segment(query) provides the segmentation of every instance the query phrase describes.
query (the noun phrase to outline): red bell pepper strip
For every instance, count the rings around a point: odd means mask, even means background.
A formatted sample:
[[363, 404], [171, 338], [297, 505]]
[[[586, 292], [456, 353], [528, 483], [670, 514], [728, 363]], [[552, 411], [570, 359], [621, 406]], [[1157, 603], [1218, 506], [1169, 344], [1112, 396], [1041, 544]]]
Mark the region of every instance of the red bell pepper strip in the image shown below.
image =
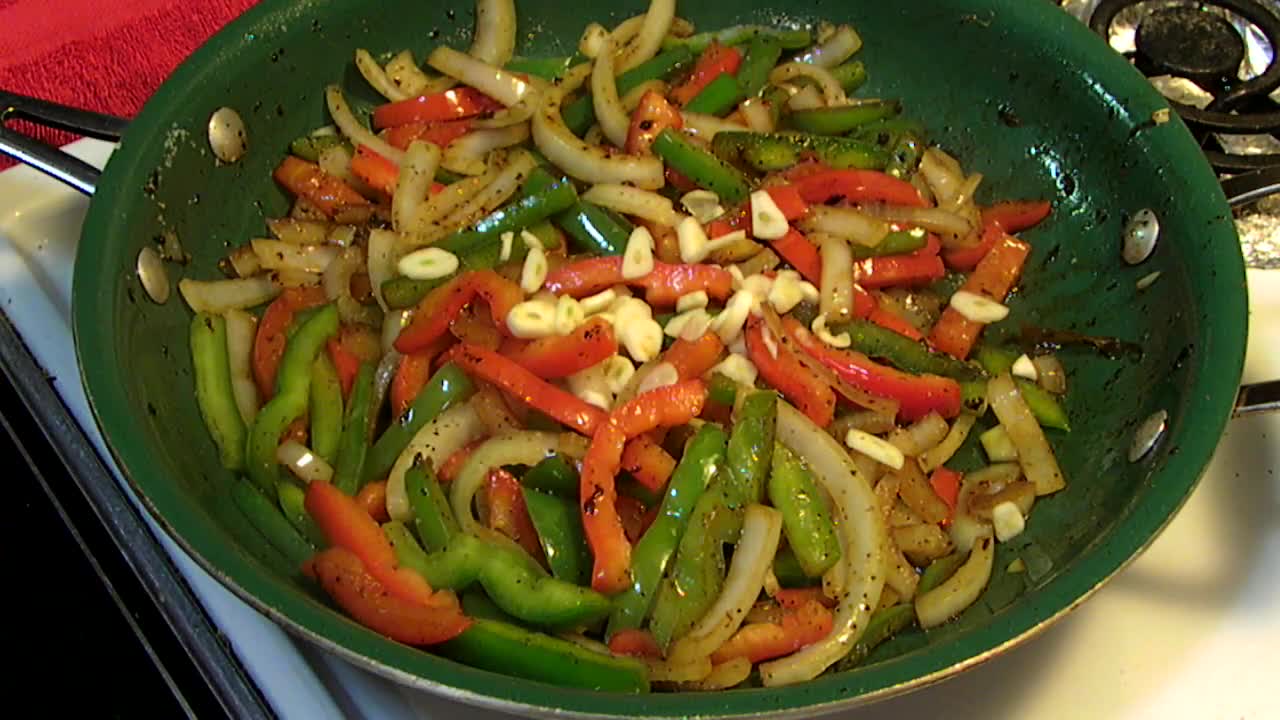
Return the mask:
[[389, 593], [406, 602], [430, 606], [433, 602], [434, 591], [422, 576], [408, 569], [398, 566], [394, 550], [378, 524], [360, 504], [330, 483], [317, 481], [309, 483], [303, 504], [331, 544], [348, 549], [358, 557], [366, 569]]
[[634, 545], [643, 535], [648, 526], [646, 521], [649, 514], [642, 502], [636, 498], [624, 495], [620, 495], [617, 499], [618, 512], [627, 540]]
[[788, 222], [801, 218], [807, 213], [809, 204], [803, 196], [798, 185], [792, 184], [782, 184], [764, 188], [779, 211]]
[[732, 294], [732, 276], [721, 267], [702, 264], [671, 264], [656, 262], [653, 271], [642, 277], [629, 280], [622, 277], [622, 258], [615, 256], [592, 258], [578, 261], [559, 267], [548, 274], [544, 287], [557, 295], [567, 294], [577, 298], [588, 296], [619, 284], [623, 284], [646, 289], [646, 302], [655, 307], [673, 305], [680, 296], [700, 290], [706, 291], [711, 298], [722, 300]]
[[356, 501], [374, 521], [380, 524], [389, 521], [390, 517], [386, 507], [386, 480], [379, 480], [370, 482], [361, 487], [355, 496]]
[[949, 248], [941, 253], [947, 267], [963, 272], [971, 272], [1005, 234], [996, 224], [984, 224], [978, 243], [969, 247], [961, 247]]
[[983, 225], [996, 225], [1009, 234], [1014, 234], [1033, 227], [1043, 220], [1050, 214], [1052, 207], [1048, 201], [1024, 200], [1022, 201], [1007, 201], [999, 202], [988, 208], [983, 208], [981, 213]]
[[428, 350], [402, 356], [392, 380], [390, 391], [393, 419], [402, 417], [431, 376], [431, 364], [435, 354]]
[[674, 367], [680, 380], [701, 377], [719, 362], [724, 350], [724, 344], [716, 333], [708, 332], [694, 341], [679, 338], [662, 354], [662, 361], [669, 363]]
[[806, 280], [816, 286], [821, 286], [821, 258], [818, 248], [801, 233], [793, 228], [780, 239], [772, 241], [772, 246], [781, 258], [789, 264]]
[[853, 386], [872, 395], [897, 400], [899, 404], [898, 418], [907, 421], [914, 421], [935, 410], [945, 418], [955, 417], [961, 410], [961, 388], [955, 380], [937, 375], [914, 375], [874, 362], [861, 353], [833, 348], [818, 340], [796, 320], [788, 316], [783, 319], [784, 329], [803, 350], [834, 372], [836, 376]]
[[553, 385], [508, 358], [490, 350], [460, 343], [447, 353], [447, 357], [469, 374], [493, 384], [510, 395], [580, 433], [590, 435], [603, 423], [607, 416], [600, 409], [586, 403], [572, 394]]
[[488, 508], [487, 526], [513, 540], [519, 545], [532, 557], [542, 562], [543, 552], [538, 535], [527, 509], [520, 483], [511, 473], [499, 466], [490, 470], [486, 479], [486, 496]]
[[441, 465], [437, 473], [437, 479], [443, 485], [450, 483], [457, 475], [465, 463], [477, 447], [488, 439], [483, 438], [467, 444], [450, 455]]
[[420, 96], [379, 106], [372, 112], [372, 122], [375, 130], [412, 123], [430, 123], [469, 118], [498, 111], [504, 107], [500, 102], [472, 88], [466, 87], [457, 87], [447, 91]]
[[254, 341], [252, 363], [255, 382], [264, 400], [274, 396], [277, 371], [287, 343], [287, 332], [297, 312], [324, 304], [327, 300], [322, 288], [313, 286], [286, 289], [268, 305], [257, 328]]
[[428, 604], [409, 602], [394, 594], [370, 572], [358, 556], [345, 548], [334, 547], [316, 554], [302, 567], [305, 573], [316, 580], [336, 604], [359, 623], [396, 641], [417, 646], [436, 644], [454, 638], [470, 626], [471, 620], [463, 614], [456, 596], [451, 592], [434, 593]]
[[780, 588], [773, 596], [774, 600], [785, 609], [798, 609], [808, 602], [815, 601], [829, 608], [833, 608], [838, 604], [836, 600], [825, 595], [820, 585], [811, 587], [791, 588]]
[[407, 149], [413, 141], [418, 140], [432, 143], [442, 148], [471, 131], [472, 121], [469, 119], [438, 122], [415, 122], [388, 128], [382, 134], [383, 139], [396, 148]]
[[682, 106], [688, 103], [696, 96], [713, 80], [725, 73], [735, 74], [742, 62], [742, 54], [737, 48], [722, 45], [717, 41], [713, 41], [699, 57], [688, 79], [670, 92], [671, 97]]
[[928, 203], [922, 198], [918, 190], [908, 182], [878, 171], [850, 169], [846, 170], [827, 169], [814, 171], [792, 180], [802, 198], [810, 204], [827, 204], [835, 200], [843, 200], [853, 203], [884, 203], [903, 206], [927, 207]]
[[353, 207], [370, 207], [369, 201], [353, 188], [339, 178], [323, 171], [317, 164], [306, 161], [292, 155], [286, 155], [272, 175], [276, 181], [294, 195], [307, 200], [331, 219], [341, 210]]
[[610, 651], [616, 654], [646, 659], [661, 659], [662, 651], [650, 632], [642, 629], [628, 628], [614, 633], [608, 644]]
[[349, 396], [362, 362], [376, 363], [381, 355], [380, 340], [373, 330], [363, 325], [345, 324], [340, 327], [338, 335], [328, 341], [327, 350], [338, 374], [342, 386], [344, 397]]
[[593, 555], [592, 588], [600, 592], [613, 595], [627, 588], [630, 582], [631, 544], [627, 539], [618, 513], [615, 477], [620, 467], [624, 444], [629, 439], [654, 429], [685, 424], [700, 413], [706, 398], [706, 385], [700, 380], [687, 380], [645, 392], [613, 411], [595, 433], [583, 462], [580, 477], [580, 497], [585, 535]]
[[617, 353], [618, 343], [612, 324], [599, 316], [588, 320], [566, 336], [553, 336], [535, 340], [510, 353], [509, 357], [518, 364], [545, 379], [562, 378], [590, 367]]
[[958, 500], [963, 474], [940, 465], [931, 475], [929, 479], [930, 484], [934, 491], [946, 504], [950, 511], [949, 515], [954, 515]]
[[[1030, 245], [1016, 238], [1006, 235], [983, 258], [961, 288], [969, 292], [985, 296], [1001, 303], [1016, 284], [1031, 250]], [[984, 325], [969, 320], [949, 305], [944, 311], [929, 335], [928, 341], [934, 348], [962, 360], [967, 358]]]
[[773, 340], [777, 350], [776, 358], [770, 351], [764, 339], [765, 328], [761, 320], [752, 318], [746, 328], [745, 337], [749, 358], [758, 369], [761, 376], [812, 421], [820, 427], [826, 427], [832, 421], [836, 404], [836, 395], [831, 385], [808, 370], [779, 339]]
[[640, 435], [628, 441], [621, 457], [621, 469], [626, 470], [642, 485], [652, 491], [660, 491], [667, 483], [677, 464], [675, 459], [647, 435]]
[[749, 214], [746, 205], [738, 205], [727, 209], [722, 215], [705, 224], [705, 230], [709, 239], [714, 239], [738, 230], [743, 230], [750, 234], [751, 226]]
[[853, 266], [855, 282], [867, 289], [875, 289], [884, 287], [927, 284], [941, 278], [945, 273], [945, 268], [939, 255], [940, 244], [936, 235], [929, 233], [926, 246], [909, 254], [874, 257], [855, 262]]
[[853, 286], [853, 302], [854, 300], [853, 315], [856, 317], [866, 319], [878, 306], [878, 302], [875, 297], [860, 284], [855, 282]]
[[628, 154], [648, 154], [655, 137], [666, 128], [683, 129], [683, 120], [678, 110], [658, 91], [648, 90], [642, 97], [632, 114], [624, 149]]
[[361, 144], [356, 146], [355, 152], [350, 161], [351, 172], [358, 178], [375, 190], [389, 197], [394, 194], [399, 175], [399, 165], [365, 145]]
[[664, 176], [668, 184], [670, 185], [682, 194], [698, 189], [698, 187], [694, 182], [678, 171], [670, 167], [666, 167], [664, 171]]
[[825, 637], [835, 624], [832, 611], [816, 600], [810, 600], [796, 609], [786, 612], [779, 623], [762, 622], [744, 625], [727, 641], [711, 655], [712, 662], [718, 664], [737, 657], [745, 657], [754, 663], [788, 655]]
[[882, 327], [914, 340], [919, 341], [924, 339], [924, 335], [912, 324], [897, 314], [878, 305], [868, 314], [866, 319]]
[[490, 270], [479, 270], [461, 274], [449, 282], [431, 291], [419, 302], [411, 322], [401, 332], [394, 345], [399, 352], [407, 354], [420, 350], [428, 346], [447, 332], [452, 321], [459, 316], [465, 306], [478, 297], [487, 302], [494, 325], [501, 331], [506, 332], [506, 318], [511, 309], [524, 299], [524, 294], [518, 285]]

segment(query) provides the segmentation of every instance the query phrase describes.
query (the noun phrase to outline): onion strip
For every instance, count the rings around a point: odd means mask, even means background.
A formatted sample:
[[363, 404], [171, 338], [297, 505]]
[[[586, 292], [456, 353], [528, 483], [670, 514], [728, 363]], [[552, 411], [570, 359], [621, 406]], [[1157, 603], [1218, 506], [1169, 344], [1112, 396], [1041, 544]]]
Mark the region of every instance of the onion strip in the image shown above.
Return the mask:
[[1064, 477], [1046, 437], [1009, 373], [1005, 372], [988, 382], [988, 400], [1000, 423], [1006, 430], [1018, 453], [1018, 461], [1027, 477], [1035, 487], [1037, 495], [1044, 495], [1059, 491], [1066, 486]]
[[950, 459], [958, 450], [968, 436], [978, 416], [974, 413], [964, 412], [953, 421], [945, 438], [937, 445], [919, 455], [917, 461], [922, 471], [927, 474], [932, 472]]
[[251, 371], [252, 348], [256, 334], [257, 318], [244, 310], [232, 309], [225, 313], [225, 320], [230, 371], [233, 392], [238, 410], [246, 425], [251, 424], [259, 409], [259, 393]]
[[445, 46], [440, 46], [433, 50], [427, 58], [427, 63], [436, 70], [480, 91], [508, 107], [516, 105], [529, 92], [533, 91], [533, 85], [516, 75], [484, 61]]
[[808, 63], [827, 68], [836, 67], [844, 62], [862, 47], [862, 39], [850, 25], [840, 25], [830, 37], [797, 57], [797, 62]]
[[336, 84], [327, 86], [325, 92], [326, 103], [330, 114], [341, 133], [357, 145], [365, 145], [397, 165], [403, 160], [404, 152], [375, 135], [353, 115], [340, 87]]
[[338, 255], [338, 248], [324, 245], [308, 246], [299, 246], [272, 239], [258, 238], [250, 242], [262, 268], [270, 270], [294, 270], [319, 273], [324, 271]]
[[989, 581], [993, 565], [995, 540], [987, 534], [975, 540], [968, 559], [952, 576], [937, 587], [919, 596], [915, 601], [916, 614], [922, 628], [927, 629], [939, 625], [957, 615], [975, 602]]
[[384, 69], [372, 56], [367, 50], [360, 48], [355, 51], [355, 63], [360, 73], [368, 83], [372, 87], [390, 101], [399, 101], [411, 97], [405, 93], [389, 78]]
[[853, 311], [853, 296], [852, 251], [846, 240], [832, 235], [821, 235], [818, 240], [821, 260], [821, 268], [819, 303], [819, 312], [831, 322], [850, 317]]
[[422, 94], [432, 81], [419, 67], [411, 51], [406, 49], [395, 56], [387, 63], [384, 70], [391, 83], [396, 86], [405, 97], [416, 97]]
[[837, 236], [864, 246], [873, 247], [879, 244], [891, 231], [890, 224], [885, 220], [849, 207], [814, 205], [799, 223], [800, 229], [807, 234], [819, 232]]
[[663, 162], [654, 156], [631, 156], [599, 146], [588, 145], [573, 135], [565, 125], [561, 113], [561, 105], [566, 94], [578, 88], [590, 73], [591, 66], [584, 64], [570, 70], [557, 86], [550, 88], [544, 95], [541, 108], [532, 119], [532, 136], [539, 150], [554, 164], [571, 176], [590, 183], [627, 182], [644, 189], [656, 190], [665, 184]]
[[470, 402], [452, 406], [421, 428], [397, 458], [388, 476], [386, 491], [386, 505], [389, 516], [394, 520], [409, 521], [414, 517], [405, 486], [405, 474], [419, 458], [438, 469], [453, 453], [483, 436], [485, 428]]
[[616, 72], [620, 73], [629, 70], [654, 57], [661, 48], [663, 41], [671, 30], [675, 19], [676, 0], [651, 0], [649, 7], [643, 18], [643, 22], [638, 34], [627, 49], [625, 54], [617, 63]]
[[722, 592], [703, 618], [684, 636], [675, 641], [668, 654], [668, 659], [673, 663], [708, 657], [735, 633], [760, 594], [766, 572], [771, 566], [781, 536], [782, 516], [778, 510], [764, 505], [752, 504], [746, 507], [741, 533], [733, 555]]
[[322, 458], [306, 447], [294, 440], [288, 440], [278, 446], [276, 454], [277, 461], [288, 467], [296, 477], [308, 483], [315, 482], [331, 482], [334, 472], [333, 467]]
[[491, 151], [520, 144], [529, 138], [529, 127], [527, 123], [521, 122], [500, 128], [474, 130], [451, 142], [444, 150], [441, 165], [446, 169], [455, 173], [472, 176], [483, 174], [487, 168], [484, 158]]
[[[437, 144], [414, 140], [406, 151], [404, 161], [401, 166], [392, 200], [392, 227], [397, 231], [403, 231], [412, 225], [412, 219], [418, 208], [427, 198], [441, 159], [441, 149]], [[375, 292], [378, 296], [381, 304], [380, 292]]]
[[179, 281], [178, 286], [183, 299], [194, 312], [221, 313], [234, 309], [245, 309], [257, 306], [273, 299], [280, 293], [282, 286], [269, 273], [246, 278], [210, 281], [202, 281], [184, 278]]
[[395, 270], [395, 261], [394, 254], [398, 239], [397, 233], [382, 229], [374, 229], [369, 232], [367, 260], [367, 272], [374, 297], [384, 312], [390, 309], [382, 293], [382, 285], [394, 276]]
[[779, 441], [808, 462], [815, 479], [829, 496], [842, 550], [841, 563], [845, 564], [845, 591], [838, 600], [832, 631], [823, 639], [783, 658], [761, 664], [759, 668], [764, 686], [788, 685], [813, 679], [848, 653], [865, 630], [872, 609], [878, 605], [884, 582], [884, 548], [888, 535], [875, 493], [839, 444], [788, 403], [778, 402], [777, 434]]
[[449, 487], [450, 503], [462, 532], [481, 534], [486, 530], [476, 518], [473, 503], [475, 496], [484, 485], [489, 471], [495, 467], [510, 465], [523, 465], [532, 466], [557, 452], [560, 444], [558, 434], [545, 432], [522, 431], [492, 438], [475, 448]]
[[847, 97], [840, 83], [826, 67], [802, 61], [780, 64], [769, 73], [769, 81], [775, 85], [793, 80], [798, 77], [804, 77], [815, 82], [822, 95], [824, 103], [828, 106], [844, 105], [848, 103]]
[[590, 82], [593, 106], [596, 119], [605, 135], [614, 146], [623, 147], [626, 143], [629, 126], [629, 119], [622, 105], [616, 85], [614, 55], [620, 45], [630, 39], [629, 35], [624, 35], [620, 28], [606, 38], [601, 49], [594, 62]]
[[341, 323], [377, 326], [380, 313], [374, 308], [365, 306], [354, 299], [350, 290], [351, 278], [357, 272], [365, 267], [364, 251], [358, 246], [352, 246], [342, 250], [326, 268], [323, 275], [322, 284], [327, 299], [336, 303]]
[[514, 0], [476, 0], [476, 30], [469, 54], [482, 62], [499, 67], [506, 65], [511, 59], [515, 48], [517, 19]]
[[581, 195], [583, 200], [615, 211], [627, 215], [631, 215], [674, 228], [680, 221], [681, 215], [675, 211], [672, 200], [657, 193], [617, 183], [601, 183], [593, 186]]
[[709, 141], [720, 132], [746, 131], [748, 127], [713, 115], [680, 111], [685, 130], [689, 135]]

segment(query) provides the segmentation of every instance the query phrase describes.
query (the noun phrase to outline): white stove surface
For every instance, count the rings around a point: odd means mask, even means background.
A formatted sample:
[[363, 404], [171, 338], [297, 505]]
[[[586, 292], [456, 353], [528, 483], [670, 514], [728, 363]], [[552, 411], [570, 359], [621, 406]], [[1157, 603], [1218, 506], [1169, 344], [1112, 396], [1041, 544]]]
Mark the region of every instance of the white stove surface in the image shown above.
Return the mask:
[[[837, 716], [862, 720], [897, 720], [904, 718], [1136, 718], [1280, 718], [1280, 700], [1275, 695], [1275, 648], [1280, 647], [1280, 483], [1279, 414], [1233, 420], [1198, 490], [1151, 548], [1082, 607], [1031, 641], [979, 667], [929, 688]], [[79, 379], [70, 324], [72, 266], [87, 199], [25, 167], [0, 172], [0, 303], [44, 368], [55, 378], [54, 385], [104, 457], [108, 456], [92, 420]], [[400, 687], [287, 635], [212, 579], [152, 524], [160, 539], [281, 718], [497, 718], [496, 714], [460, 705]], [[1249, 271], [1252, 324], [1245, 382], [1280, 378], [1280, 270]], [[75, 154], [101, 167], [112, 146], [84, 139], [67, 147]]]

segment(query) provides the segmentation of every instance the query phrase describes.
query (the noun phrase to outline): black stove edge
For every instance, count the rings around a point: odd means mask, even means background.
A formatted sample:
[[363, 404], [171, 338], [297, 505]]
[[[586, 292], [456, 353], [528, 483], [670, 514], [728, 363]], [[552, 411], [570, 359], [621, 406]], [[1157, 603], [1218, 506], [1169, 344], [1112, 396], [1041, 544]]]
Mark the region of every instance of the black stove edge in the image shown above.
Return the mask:
[[277, 717], [258, 689], [203, 608], [198, 599], [77, 424], [5, 314], [0, 309], [0, 367], [75, 482], [165, 622], [189, 654], [200, 674], [230, 717], [271, 719]]

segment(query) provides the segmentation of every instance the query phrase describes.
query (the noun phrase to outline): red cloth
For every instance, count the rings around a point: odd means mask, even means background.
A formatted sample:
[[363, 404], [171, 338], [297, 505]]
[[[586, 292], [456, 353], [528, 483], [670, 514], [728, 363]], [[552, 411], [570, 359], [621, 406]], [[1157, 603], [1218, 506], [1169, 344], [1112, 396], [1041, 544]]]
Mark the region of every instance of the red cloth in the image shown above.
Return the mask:
[[[220, 28], [253, 4], [257, 0], [201, 0], [197, 2], [170, 0], [0, 0], [0, 88], [22, 94], [131, 118], [177, 65]], [[24, 122], [12, 125], [47, 142], [63, 144], [74, 139], [72, 134], [44, 129], [35, 130]], [[0, 168], [10, 164], [0, 156]]]

